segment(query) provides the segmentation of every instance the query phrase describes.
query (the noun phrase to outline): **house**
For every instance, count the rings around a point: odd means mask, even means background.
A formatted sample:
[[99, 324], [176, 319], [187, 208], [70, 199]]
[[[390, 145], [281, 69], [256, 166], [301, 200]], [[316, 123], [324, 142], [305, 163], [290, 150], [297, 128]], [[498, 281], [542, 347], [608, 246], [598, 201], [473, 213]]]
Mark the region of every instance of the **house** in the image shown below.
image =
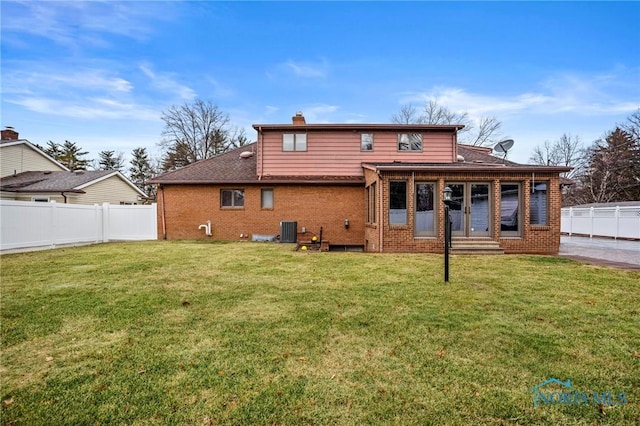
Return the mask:
[[[322, 239], [330, 249], [361, 249], [368, 252], [442, 252], [444, 247], [444, 206], [441, 193], [447, 185], [454, 193], [450, 208], [454, 245], [473, 243], [484, 248], [510, 253], [558, 253], [560, 238], [560, 216], [561, 200], [559, 174], [570, 170], [565, 167], [523, 165], [492, 156], [491, 149], [462, 145], [457, 142], [457, 134], [462, 125], [345, 124], [307, 124], [303, 114], [297, 113], [290, 124], [254, 124], [258, 139], [255, 143], [156, 177], [152, 182], [158, 184], [159, 234], [165, 239], [208, 238], [220, 240], [241, 240], [253, 235], [287, 235], [287, 242], [293, 226], [294, 241], [309, 241], [322, 232]], [[211, 223], [210, 237], [200, 225]]]
[[104, 203], [121, 204], [137, 204], [147, 198], [145, 194], [118, 171], [100, 171], [70, 170], [26, 140], [20, 139], [18, 133], [9, 128], [2, 131], [0, 146], [0, 198], [10, 200], [47, 202], [52, 201], [75, 204], [100, 204]]

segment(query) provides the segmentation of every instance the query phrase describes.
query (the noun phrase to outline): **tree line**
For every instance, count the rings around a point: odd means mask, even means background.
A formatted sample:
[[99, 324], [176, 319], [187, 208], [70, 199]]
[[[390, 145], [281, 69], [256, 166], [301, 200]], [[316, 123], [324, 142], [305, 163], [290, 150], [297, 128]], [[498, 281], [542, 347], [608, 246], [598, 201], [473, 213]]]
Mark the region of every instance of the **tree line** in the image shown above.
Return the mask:
[[[160, 115], [164, 125], [158, 145], [161, 149], [160, 158], [151, 159], [145, 147], [134, 148], [128, 168], [124, 167], [124, 154], [110, 150], [100, 151], [97, 160], [86, 160], [87, 152], [73, 142], [67, 141], [61, 144], [50, 141], [40, 149], [70, 169], [116, 170], [124, 173], [141, 189], [154, 198], [156, 190], [147, 182], [159, 173], [178, 169], [244, 145], [249, 142], [244, 130], [232, 125], [228, 114], [211, 102], [198, 99], [193, 102], [171, 107]], [[640, 108], [626, 119], [589, 146], [585, 146], [579, 137], [566, 133], [553, 142], [546, 141], [534, 149], [529, 160], [530, 164], [550, 166], [572, 166], [572, 171], [563, 174], [563, 205], [640, 200]], [[467, 112], [456, 112], [432, 99], [420, 107], [405, 105], [396, 113], [391, 116], [391, 122], [398, 124], [464, 124], [464, 128], [460, 130], [458, 140], [462, 143], [477, 146], [493, 146], [503, 138], [501, 133], [502, 123], [495, 117], [482, 117], [474, 123]]]
[[567, 206], [584, 204], [632, 201], [640, 201], [640, 108], [627, 117], [625, 121], [619, 124], [589, 145], [585, 146], [577, 135], [564, 134], [558, 139], [552, 142], [547, 141], [535, 148], [530, 158], [530, 163], [539, 165], [560, 166], [568, 166], [574, 168], [563, 176], [567, 179], [563, 189], [563, 205]]
[[[553, 142], [547, 141], [535, 148], [529, 159], [530, 164], [549, 166], [563, 166], [572, 167], [571, 171], [563, 174], [563, 205], [567, 206], [594, 203], [633, 201], [640, 201], [640, 108], [627, 117], [625, 121], [616, 125], [602, 137], [585, 146], [578, 136], [565, 133]], [[466, 127], [459, 132], [459, 142], [476, 146], [494, 146], [501, 138], [501, 123], [496, 117], [481, 117], [475, 124], [470, 118], [467, 112], [455, 112], [433, 100], [420, 107], [405, 105], [396, 113], [391, 116], [391, 121], [400, 124], [462, 124]]]

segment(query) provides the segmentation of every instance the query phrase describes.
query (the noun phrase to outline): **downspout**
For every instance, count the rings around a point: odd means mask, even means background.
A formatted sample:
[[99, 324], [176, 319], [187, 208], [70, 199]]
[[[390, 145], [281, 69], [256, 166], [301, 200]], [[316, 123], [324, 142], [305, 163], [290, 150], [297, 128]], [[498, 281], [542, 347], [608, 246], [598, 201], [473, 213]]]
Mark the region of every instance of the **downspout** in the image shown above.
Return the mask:
[[258, 176], [258, 180], [260, 181], [262, 177], [263, 171], [263, 147], [262, 149], [263, 141], [263, 135], [261, 126], [259, 126], [258, 129], [258, 148], [257, 153], [260, 159], [260, 164]]
[[163, 240], [167, 239], [166, 225], [165, 216], [165, 202], [164, 200], [165, 196], [164, 192], [164, 188], [161, 184], [160, 186], [161, 194], [161, 208], [162, 228]]
[[377, 199], [378, 205], [378, 213], [380, 218], [379, 225], [379, 252], [383, 252], [383, 238], [384, 232], [383, 234], [384, 223], [383, 216], [384, 218], [383, 205], [383, 187], [384, 183], [382, 179], [379, 171], [377, 171], [378, 181], [380, 183], [378, 186], [378, 201]]
[[67, 196], [63, 193], [65, 192], [61, 192], [61, 194], [64, 200], [64, 204], [67, 204]]

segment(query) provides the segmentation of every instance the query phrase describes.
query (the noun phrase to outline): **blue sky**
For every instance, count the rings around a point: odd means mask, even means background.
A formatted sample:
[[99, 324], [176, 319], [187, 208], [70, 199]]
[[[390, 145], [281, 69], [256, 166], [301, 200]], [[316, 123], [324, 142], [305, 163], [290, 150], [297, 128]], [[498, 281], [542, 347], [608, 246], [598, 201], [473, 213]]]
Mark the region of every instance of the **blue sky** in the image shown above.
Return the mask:
[[31, 1], [1, 2], [2, 126], [12, 126], [25, 138], [35, 143], [74, 141], [96, 158], [100, 150], [115, 150], [128, 156], [133, 148], [143, 146], [156, 155], [162, 130], [161, 112], [197, 98], [213, 102], [229, 114], [233, 124], [246, 130], [251, 141], [255, 138], [252, 123], [288, 123], [295, 111], [303, 111], [309, 123], [385, 123], [406, 103], [419, 107], [432, 98], [453, 111], [468, 112], [472, 119], [492, 115], [502, 122], [502, 136], [516, 140], [510, 159], [526, 163], [534, 147], [569, 132], [587, 144], [604, 135], [640, 107], [640, 3], [583, 2], [206, 2], [90, 1], [57, 2]]

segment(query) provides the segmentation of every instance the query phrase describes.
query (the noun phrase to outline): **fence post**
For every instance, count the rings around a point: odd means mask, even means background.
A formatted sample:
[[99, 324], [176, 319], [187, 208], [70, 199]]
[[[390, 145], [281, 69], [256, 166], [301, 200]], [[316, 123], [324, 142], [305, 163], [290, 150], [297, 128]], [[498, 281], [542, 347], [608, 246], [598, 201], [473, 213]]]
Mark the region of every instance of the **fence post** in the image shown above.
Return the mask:
[[101, 234], [100, 236], [101, 228], [101, 218], [100, 214], [101, 212], [101, 208], [99, 204], [94, 204], [95, 226], [95, 242], [97, 243], [101, 242]]
[[55, 248], [57, 239], [58, 229], [57, 205], [57, 203], [53, 199], [50, 203], [50, 217], [51, 219], [50, 232], [51, 248]]
[[591, 207], [589, 211], [590, 213], [590, 231], [589, 235], [591, 239], [593, 237], [594, 223], [594, 207]]
[[103, 203], [102, 206], [102, 228], [103, 242], [108, 242], [109, 240], [109, 203]]
[[569, 210], [569, 236], [572, 236], [573, 215], [573, 207], [570, 207]]
[[618, 206], [616, 206], [615, 214], [616, 226], [615, 236], [614, 239], [617, 239], [619, 235], [619, 231], [620, 213], [620, 207]]

